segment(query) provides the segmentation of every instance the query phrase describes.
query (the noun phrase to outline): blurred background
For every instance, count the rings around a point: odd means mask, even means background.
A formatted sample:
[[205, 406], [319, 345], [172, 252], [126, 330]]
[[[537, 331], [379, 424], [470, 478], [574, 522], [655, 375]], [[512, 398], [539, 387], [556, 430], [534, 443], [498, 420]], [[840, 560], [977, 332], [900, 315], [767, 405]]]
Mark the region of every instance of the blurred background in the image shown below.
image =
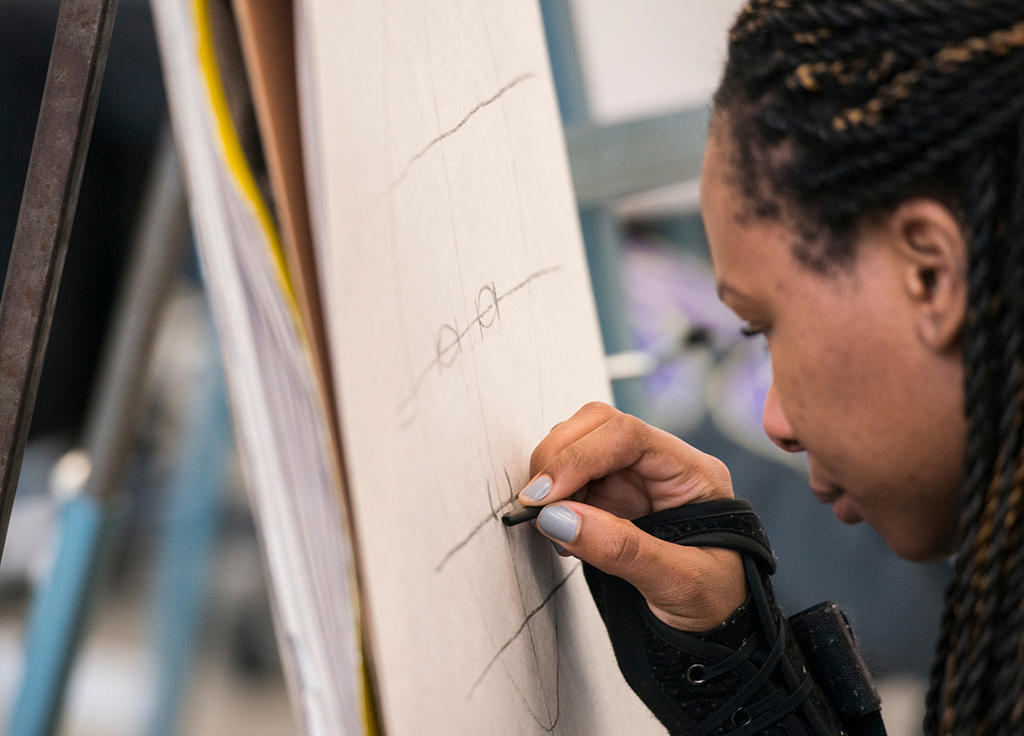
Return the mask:
[[[621, 406], [728, 462], [738, 495], [750, 499], [761, 514], [781, 565], [774, 584], [788, 614], [829, 598], [844, 607], [882, 688], [887, 725], [894, 736], [919, 733], [920, 711], [947, 570], [944, 565], [912, 566], [895, 558], [868, 527], [845, 528], [810, 496], [801, 459], [780, 452], [761, 434], [760, 409], [771, 376], [762, 342], [740, 339], [738, 321], [716, 300], [698, 208], [697, 183], [709, 97], [723, 63], [726, 31], [740, 1], [662, 0], [565, 0], [542, 2], [606, 346], [617, 358], [616, 397]], [[298, 733], [282, 680], [257, 538], [231, 445], [217, 352], [193, 250], [187, 247], [155, 331], [154, 354], [144, 387], [132, 398], [141, 420], [120, 482], [118, 512], [84, 649], [73, 671], [61, 734], [206, 734], [234, 728], [253, 735]], [[104, 348], [156, 160], [166, 116], [157, 50], [147, 1], [121, 0], [19, 490], [0, 571], [0, 718], [6, 723], [22, 685], [24, 646], [34, 593], [51, 570], [60, 519], [61, 489], [74, 482]], [[0, 271], [6, 267], [56, 20], [57, 0], [0, 0]], [[166, 606], [162, 574], [195, 547], [206, 551], [183, 606]], [[195, 437], [211, 427], [219, 428], [223, 452], [196, 456]], [[209, 484], [183, 503], [181, 486], [198, 465]], [[165, 543], [175, 523], [176, 535], [190, 550]], [[706, 338], [691, 346], [686, 339], [696, 325]]]

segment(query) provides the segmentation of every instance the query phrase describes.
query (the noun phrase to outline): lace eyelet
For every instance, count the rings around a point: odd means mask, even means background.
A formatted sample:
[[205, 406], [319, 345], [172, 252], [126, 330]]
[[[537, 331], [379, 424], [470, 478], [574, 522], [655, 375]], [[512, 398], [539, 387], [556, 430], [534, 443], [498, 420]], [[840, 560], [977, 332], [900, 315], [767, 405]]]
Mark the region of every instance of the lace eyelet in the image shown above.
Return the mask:
[[687, 680], [690, 684], [697, 685], [703, 684], [707, 681], [706, 674], [706, 667], [700, 663], [691, 665], [687, 670], [686, 675]]
[[752, 719], [751, 715], [741, 707], [734, 711], [731, 718], [732, 725], [738, 728], [748, 725]]

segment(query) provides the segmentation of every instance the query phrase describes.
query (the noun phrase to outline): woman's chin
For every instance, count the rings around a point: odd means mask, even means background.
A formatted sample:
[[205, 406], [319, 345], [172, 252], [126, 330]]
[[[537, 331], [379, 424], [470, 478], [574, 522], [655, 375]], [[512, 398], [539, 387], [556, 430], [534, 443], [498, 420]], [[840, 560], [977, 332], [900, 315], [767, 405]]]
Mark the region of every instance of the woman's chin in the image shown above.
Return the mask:
[[910, 562], [921, 563], [932, 562], [947, 558], [956, 552], [955, 538], [954, 534], [944, 535], [939, 538], [930, 538], [908, 533], [903, 529], [902, 533], [879, 533], [891, 551], [901, 558]]
[[848, 495], [844, 493], [838, 496], [832, 503], [832, 511], [836, 518], [845, 524], [854, 525], [862, 522], [863, 518], [854, 508]]

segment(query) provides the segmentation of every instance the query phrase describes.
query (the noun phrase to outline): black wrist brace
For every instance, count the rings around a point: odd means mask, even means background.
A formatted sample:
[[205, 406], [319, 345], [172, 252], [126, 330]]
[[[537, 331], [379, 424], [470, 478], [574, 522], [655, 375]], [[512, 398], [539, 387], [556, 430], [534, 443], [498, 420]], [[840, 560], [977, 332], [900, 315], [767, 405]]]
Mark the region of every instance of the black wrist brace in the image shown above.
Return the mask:
[[691, 546], [731, 548], [741, 553], [749, 591], [748, 600], [719, 627], [699, 634], [678, 631], [656, 618], [639, 592], [626, 582], [585, 564], [585, 576], [607, 627], [619, 666], [628, 683], [672, 734], [702, 736], [767, 734], [771, 736], [884, 736], [878, 697], [854, 645], [848, 625], [835, 604], [821, 604], [787, 621], [776, 606], [768, 577], [775, 571], [775, 560], [759, 520], [747, 502], [731, 499], [695, 504], [656, 513], [634, 522], [640, 529], [666, 541]]

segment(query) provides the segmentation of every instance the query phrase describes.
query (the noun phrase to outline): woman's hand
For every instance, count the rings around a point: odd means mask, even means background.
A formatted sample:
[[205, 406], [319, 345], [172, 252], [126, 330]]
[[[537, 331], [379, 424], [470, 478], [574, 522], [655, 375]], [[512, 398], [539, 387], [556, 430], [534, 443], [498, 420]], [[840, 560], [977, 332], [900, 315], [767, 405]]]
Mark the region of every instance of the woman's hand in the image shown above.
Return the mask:
[[739, 554], [731, 550], [681, 546], [650, 536], [628, 521], [645, 515], [695, 502], [734, 497], [729, 472], [720, 460], [701, 452], [677, 438], [602, 403], [590, 403], [551, 430], [534, 451], [531, 460], [532, 481], [518, 496], [524, 506], [547, 504], [537, 521], [539, 530], [572, 555], [631, 583], [646, 599], [652, 612], [664, 623], [684, 631], [705, 631], [722, 623], [746, 598], [746, 586]]

